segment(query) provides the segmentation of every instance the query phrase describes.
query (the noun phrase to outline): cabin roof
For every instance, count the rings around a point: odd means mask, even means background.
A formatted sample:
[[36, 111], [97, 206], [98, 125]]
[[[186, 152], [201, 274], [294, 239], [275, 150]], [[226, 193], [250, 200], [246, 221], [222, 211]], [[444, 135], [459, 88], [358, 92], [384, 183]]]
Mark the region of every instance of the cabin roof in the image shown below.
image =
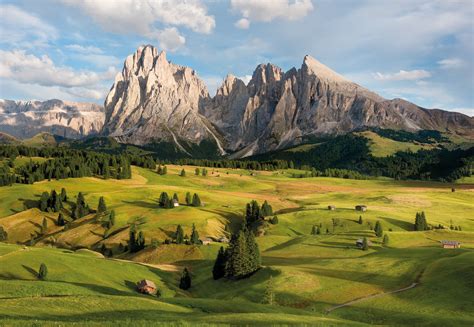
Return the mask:
[[461, 244], [461, 243], [457, 241], [443, 240], [440, 242], [444, 245], [457, 245]]
[[144, 279], [146, 280], [142, 280], [138, 283], [138, 287], [142, 288], [143, 287], [147, 287], [147, 286], [149, 287], [156, 288], [156, 286], [154, 282], [149, 280], [148, 280]]

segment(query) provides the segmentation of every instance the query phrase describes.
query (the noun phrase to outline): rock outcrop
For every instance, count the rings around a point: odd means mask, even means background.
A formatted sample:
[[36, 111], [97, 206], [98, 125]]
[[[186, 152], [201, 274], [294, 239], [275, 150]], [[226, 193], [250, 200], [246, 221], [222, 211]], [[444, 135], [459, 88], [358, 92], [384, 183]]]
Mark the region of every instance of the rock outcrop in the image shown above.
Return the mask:
[[168, 62], [164, 51], [158, 52], [156, 48], [148, 45], [140, 47], [134, 54], [127, 57], [122, 72], [117, 75], [114, 83], [105, 101], [106, 121], [103, 132], [114, 137], [121, 142], [141, 145], [154, 142], [158, 143], [163, 141], [173, 143], [180, 149], [185, 152], [187, 143], [198, 144], [204, 140], [214, 141], [221, 153], [225, 153], [217, 134], [210, 123], [199, 113], [199, 109], [209, 100], [209, 94], [205, 85], [191, 68], [177, 65]]
[[121, 142], [142, 145], [155, 142], [170, 142], [186, 153], [186, 146], [200, 143], [204, 140], [215, 142], [221, 154], [232, 153], [232, 157], [243, 157], [296, 145], [313, 136], [347, 133], [365, 127], [375, 127], [408, 130], [432, 129], [474, 138], [474, 119], [459, 113], [425, 109], [403, 100], [387, 100], [336, 73], [310, 56], [305, 57], [300, 69], [293, 68], [286, 72], [271, 64], [258, 64], [248, 85], [233, 75], [227, 76], [214, 97], [210, 97], [205, 85], [191, 68], [173, 64], [166, 59], [166, 54], [151, 46], [143, 46], [126, 59], [122, 72], [118, 74], [105, 102], [106, 120], [103, 133], [114, 137]]
[[0, 100], [0, 131], [21, 139], [29, 138], [41, 132], [46, 132], [68, 138], [76, 139], [91, 135], [97, 134], [101, 131], [105, 117], [103, 107], [92, 103], [83, 103], [63, 101], [54, 99], [46, 101], [24, 101]]

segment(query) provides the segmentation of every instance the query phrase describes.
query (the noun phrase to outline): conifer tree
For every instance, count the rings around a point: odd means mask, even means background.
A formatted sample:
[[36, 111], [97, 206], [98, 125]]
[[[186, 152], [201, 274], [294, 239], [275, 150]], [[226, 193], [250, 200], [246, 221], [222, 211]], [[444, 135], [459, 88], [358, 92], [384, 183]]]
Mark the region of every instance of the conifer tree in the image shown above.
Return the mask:
[[383, 244], [384, 246], [388, 246], [389, 242], [389, 238], [388, 234], [384, 234], [383, 240]]
[[177, 228], [175, 235], [175, 240], [177, 244], [182, 244], [184, 241], [184, 233], [182, 228], [181, 225], [178, 225]]
[[317, 227], [316, 234], [319, 235], [321, 234], [321, 230], [320, 227]]
[[0, 226], [0, 241], [7, 241], [8, 239], [8, 233], [4, 230], [3, 226]]
[[262, 205], [261, 210], [261, 215], [264, 217], [269, 216], [273, 214], [273, 211], [271, 205], [269, 205], [266, 199]]
[[158, 165], [157, 169], [157, 173], [160, 175], [162, 175], [162, 169], [161, 165]]
[[164, 166], [162, 170], [162, 175], [166, 175], [167, 173], [167, 166]]
[[88, 214], [88, 207], [86, 206], [84, 197], [81, 191], [78, 195], [77, 197], [76, 204], [73, 214], [73, 218], [76, 219], [81, 218], [87, 214]]
[[136, 247], [137, 251], [139, 251], [145, 248], [145, 239], [144, 235], [142, 231], [141, 230], [138, 234], [136, 242]]
[[67, 193], [64, 187], [63, 189], [62, 187], [61, 191], [60, 198], [63, 203], [65, 203], [67, 200]]
[[205, 168], [203, 168], [202, 171], [202, 176], [207, 176], [208, 172], [209, 171]]
[[195, 168], [195, 175], [198, 176], [199, 176], [200, 172], [200, 169], [199, 168]]
[[173, 196], [173, 200], [174, 200], [179, 203], [179, 199], [177, 193], [174, 193]]
[[185, 198], [186, 205], [188, 205], [188, 206], [192, 204], [192, 198], [190, 192], [187, 192]]
[[168, 206], [169, 201], [169, 197], [167, 193], [166, 192], [162, 192], [159, 199], [159, 206], [165, 208]]
[[40, 198], [40, 199], [39, 209], [42, 211], [47, 211], [49, 198], [49, 194], [47, 192], [43, 192]]
[[270, 278], [267, 282], [266, 284], [262, 302], [264, 304], [273, 305], [274, 303], [275, 294], [274, 293], [274, 284], [272, 276], [270, 276]]
[[47, 232], [48, 226], [46, 218], [43, 218], [41, 230], [41, 233], [44, 234]]
[[368, 240], [365, 236], [363, 239], [363, 241], [362, 250], [365, 251], [367, 251], [369, 249]]
[[382, 237], [383, 233], [383, 229], [379, 220], [378, 222], [377, 220], [374, 230], [377, 237]]
[[43, 263], [41, 263], [38, 274], [38, 279], [42, 280], [46, 280], [48, 272], [47, 266]]
[[192, 228], [191, 239], [190, 237], [191, 244], [200, 244], [199, 234], [195, 227], [195, 226], [194, 222]]
[[201, 205], [201, 201], [198, 194], [196, 193], [194, 193], [192, 200], [192, 206], [196, 207], [200, 207]]
[[109, 215], [109, 219], [108, 226], [109, 229], [115, 225], [115, 211], [113, 210], [112, 209]]
[[274, 217], [270, 219], [270, 223], [274, 225], [278, 224], [279, 220], [278, 222], [278, 216], [275, 215]]
[[227, 259], [226, 252], [223, 247], [220, 247], [217, 257], [214, 264], [212, 274], [213, 272], [213, 280], [217, 280], [225, 276], [225, 271], [226, 263]]
[[99, 199], [98, 207], [97, 212], [100, 213], [98, 214], [103, 213], [107, 211], [106, 203], [105, 205], [105, 200], [103, 196], [102, 195]]
[[184, 168], [183, 168], [180, 173], [179, 176], [184, 177], [186, 176], [186, 172], [185, 172]]
[[361, 226], [363, 223], [363, 221], [362, 216], [359, 216], [358, 224], [359, 223]]
[[59, 215], [57, 221], [57, 225], [59, 226], [63, 226], [67, 223], [66, 222], [62, 213], [59, 213]]
[[179, 288], [185, 290], [189, 289], [191, 286], [191, 277], [189, 271], [186, 269], [188, 268], [184, 268], [182, 275], [180, 279]]
[[317, 233], [317, 227], [314, 225], [312, 226], [311, 235], [316, 235]]
[[131, 253], [136, 252], [136, 229], [135, 225], [131, 225], [129, 232], [129, 236], [128, 247]]

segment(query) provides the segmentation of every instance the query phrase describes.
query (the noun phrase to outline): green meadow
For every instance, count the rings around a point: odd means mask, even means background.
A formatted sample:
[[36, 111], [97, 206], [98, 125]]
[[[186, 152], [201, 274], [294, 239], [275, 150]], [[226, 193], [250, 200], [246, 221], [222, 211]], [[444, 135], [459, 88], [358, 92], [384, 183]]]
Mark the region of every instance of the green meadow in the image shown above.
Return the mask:
[[[8, 233], [8, 243], [0, 243], [0, 325], [14, 326], [37, 325], [147, 326], [152, 325], [260, 325], [358, 326], [367, 325], [474, 326], [474, 220], [474, 185], [469, 178], [454, 185], [434, 182], [396, 181], [388, 179], [356, 180], [329, 178], [292, 178], [290, 170], [272, 172], [209, 168], [209, 176], [196, 176], [192, 166], [168, 166], [168, 175], [159, 175], [152, 170], [134, 167], [131, 180], [106, 180], [95, 178], [56, 180], [0, 188], [0, 224]], [[222, 243], [212, 242], [208, 245], [162, 244], [165, 239], [171, 238], [179, 223], [189, 236], [194, 223], [202, 239], [208, 237], [216, 240], [240, 224], [246, 204], [252, 200], [269, 201], [280, 223], [267, 226], [264, 235], [257, 237], [262, 259], [262, 268], [250, 277], [239, 281], [221, 279], [214, 282], [211, 273], [215, 257]], [[116, 224], [108, 231], [90, 215], [75, 221], [68, 230], [54, 225], [58, 213], [44, 213], [34, 207], [42, 192], [65, 188], [72, 202], [80, 191], [91, 208], [97, 208], [99, 197], [104, 197], [108, 208], [116, 211]], [[139, 221], [138, 227], [144, 234], [148, 246], [153, 240], [159, 243], [134, 254], [125, 253], [106, 258], [96, 251], [104, 245], [114, 251], [128, 243], [129, 225]], [[161, 297], [142, 295], [135, 291], [135, 282], [147, 278], [155, 282]], [[158, 208], [158, 199], [162, 191], [178, 194], [181, 205], [173, 209]], [[447, 228], [418, 232], [413, 231], [415, 213], [425, 211], [428, 224]], [[183, 267], [190, 269], [193, 286], [186, 292], [177, 288]], [[274, 283], [275, 305], [266, 305], [261, 303], [270, 276]], [[38, 232], [45, 217], [48, 222], [47, 233], [33, 246], [25, 246], [33, 234]], [[195, 208], [183, 204], [186, 192], [199, 194], [204, 206]], [[390, 242], [384, 246], [372, 229], [378, 220]], [[355, 240], [366, 236], [372, 243], [367, 252], [355, 247]], [[41, 262], [48, 266], [48, 278], [42, 282], [36, 278]], [[442, 249], [441, 240], [461, 241], [460, 249]], [[314, 225], [321, 226], [321, 235], [310, 235]], [[355, 211], [354, 206], [361, 204], [368, 206], [366, 212]], [[415, 283], [415, 287], [399, 292], [389, 293], [407, 287]], [[180, 178], [179, 173], [184, 167], [187, 176]], [[336, 306], [358, 300], [346, 306], [331, 310]], [[449, 230], [452, 224], [462, 230]], [[336, 210], [328, 210], [329, 205], [335, 206]]]

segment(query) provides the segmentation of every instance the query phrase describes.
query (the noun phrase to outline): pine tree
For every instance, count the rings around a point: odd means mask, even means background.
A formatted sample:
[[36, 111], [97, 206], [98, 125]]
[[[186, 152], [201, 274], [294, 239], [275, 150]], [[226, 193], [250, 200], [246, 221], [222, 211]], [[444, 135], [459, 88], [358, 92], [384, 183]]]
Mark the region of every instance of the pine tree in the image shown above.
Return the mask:
[[379, 220], [378, 222], [377, 220], [374, 230], [377, 237], [382, 237], [383, 233], [383, 229]]
[[103, 213], [107, 211], [106, 203], [105, 205], [105, 200], [103, 196], [102, 195], [99, 199], [98, 207], [97, 212], [100, 213], [98, 214]]
[[195, 175], [198, 176], [199, 176], [200, 172], [200, 169], [199, 168], [195, 168]]
[[362, 216], [359, 216], [358, 224], [359, 223], [361, 226], [363, 223], [363, 221]]
[[49, 194], [47, 192], [43, 192], [40, 198], [40, 199], [39, 209], [42, 211], [47, 211], [49, 198]]
[[162, 175], [162, 169], [161, 165], [158, 165], [157, 169], [157, 173], [160, 175]]
[[267, 282], [264, 293], [262, 303], [264, 304], [273, 305], [274, 303], [275, 296], [274, 291], [274, 284], [272, 276], [270, 276], [270, 278]]
[[179, 203], [179, 199], [177, 193], [174, 193], [173, 196], [173, 200], [174, 200]]
[[115, 225], [115, 211], [113, 210], [112, 209], [109, 215], [109, 219], [108, 228], [110, 229], [111, 227]]
[[278, 224], [279, 220], [278, 222], [278, 217], [275, 215], [274, 217], [270, 219], [270, 223], [274, 225]]
[[131, 253], [136, 252], [136, 229], [135, 225], [130, 226], [129, 235], [128, 247]]
[[184, 241], [184, 232], [181, 226], [182, 225], [178, 225], [177, 228], [175, 235], [175, 240], [177, 244], [182, 244]]
[[41, 263], [38, 274], [38, 279], [42, 280], [46, 280], [48, 272], [47, 266], [43, 263]]
[[246, 238], [246, 246], [248, 253], [248, 261], [249, 273], [252, 273], [259, 269], [261, 265], [261, 258], [259, 249], [258, 245], [255, 240], [255, 236], [251, 230], [245, 229], [247, 230], [244, 230]]
[[46, 234], [48, 227], [46, 218], [43, 218], [42, 224], [41, 231], [42, 234]]
[[190, 192], [187, 192], [185, 198], [186, 205], [188, 205], [188, 206], [192, 204], [192, 198]]
[[273, 214], [273, 211], [271, 205], [269, 205], [266, 199], [262, 205], [261, 210], [261, 215], [264, 217], [269, 216]]
[[194, 222], [192, 228], [191, 239], [190, 237], [191, 244], [200, 244], [199, 234], [195, 227], [195, 226]]
[[184, 268], [182, 275], [180, 279], [179, 288], [185, 290], [189, 289], [191, 286], [191, 277], [187, 268]]
[[365, 236], [363, 239], [363, 241], [362, 250], [365, 251], [367, 251], [369, 249], [368, 240]]
[[167, 193], [166, 192], [162, 192], [159, 199], [159, 206], [165, 208], [168, 206], [169, 202], [169, 197]]
[[417, 212], [416, 215], [414, 227], [415, 232], [416, 231], [421, 231], [428, 230], [429, 228], [426, 219], [424, 211], [420, 213]]
[[186, 176], [186, 173], [184, 169], [182, 169], [179, 175], [179, 176], [184, 177]]
[[167, 166], [164, 166], [162, 170], [162, 175], [166, 175], [167, 173]]
[[317, 227], [314, 225], [312, 226], [311, 235], [316, 235], [317, 233]]
[[203, 168], [202, 172], [202, 176], [207, 176], [208, 172], [209, 171], [205, 168]]
[[196, 207], [200, 207], [201, 205], [201, 201], [198, 194], [196, 193], [194, 193], [192, 200], [192, 206]]
[[7, 241], [8, 239], [8, 234], [1, 225], [0, 228], [0, 241]]
[[63, 226], [67, 223], [66, 222], [62, 213], [59, 213], [59, 215], [57, 221], [57, 225], [59, 226]]
[[138, 236], [136, 242], [136, 247], [137, 251], [139, 251], [145, 248], [145, 239], [144, 235], [142, 231], [141, 230], [138, 234]]
[[73, 218], [76, 219], [81, 218], [87, 214], [88, 214], [88, 207], [86, 206], [84, 197], [82, 193], [80, 191], [77, 197], [76, 204], [73, 214]]
[[389, 238], [388, 234], [385, 234], [383, 238], [383, 244], [384, 246], [388, 246], [389, 242]]
[[229, 244], [228, 253], [228, 258], [226, 264], [226, 277], [233, 279], [237, 279], [242, 278], [247, 275], [249, 271], [247, 266], [248, 258], [248, 252], [246, 246], [246, 241], [244, 231], [240, 230], [236, 235], [233, 235]]
[[217, 257], [214, 264], [212, 273], [214, 278], [212, 279], [217, 280], [225, 276], [225, 271], [226, 263], [227, 259], [226, 252], [223, 247], [220, 247]]
[[60, 198], [63, 203], [67, 202], [67, 193], [64, 187], [63, 189], [62, 187], [61, 191]]
[[316, 234], [319, 235], [321, 234], [321, 230], [320, 227], [317, 227]]

